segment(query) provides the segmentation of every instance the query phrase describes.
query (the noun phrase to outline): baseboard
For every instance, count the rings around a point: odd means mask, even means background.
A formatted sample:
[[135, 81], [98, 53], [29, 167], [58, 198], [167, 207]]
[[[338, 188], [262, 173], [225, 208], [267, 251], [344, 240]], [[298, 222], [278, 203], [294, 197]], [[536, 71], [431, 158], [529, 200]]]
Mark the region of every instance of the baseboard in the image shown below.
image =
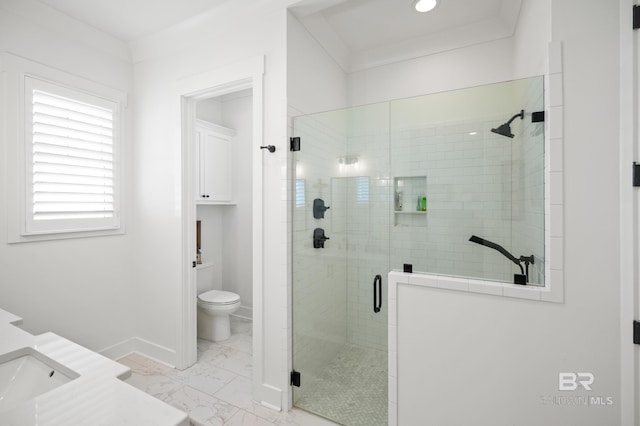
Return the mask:
[[126, 356], [134, 352], [155, 360], [172, 367], [175, 366], [176, 355], [175, 351], [140, 338], [134, 337], [99, 351], [100, 354], [110, 359], [115, 360]]
[[233, 316], [248, 320], [253, 320], [253, 311], [252, 307], [240, 306], [237, 311], [233, 314], [230, 316]]
[[254, 394], [253, 396], [254, 400], [258, 400], [262, 405], [270, 408], [277, 411], [282, 411], [282, 391], [276, 387], [263, 383], [259, 385], [257, 390], [258, 392], [257, 396], [255, 393], [256, 388], [254, 382]]
[[124, 341], [108, 347], [102, 350], [98, 351], [98, 353], [110, 359], [115, 360], [122, 358], [135, 351], [135, 338], [131, 338]]

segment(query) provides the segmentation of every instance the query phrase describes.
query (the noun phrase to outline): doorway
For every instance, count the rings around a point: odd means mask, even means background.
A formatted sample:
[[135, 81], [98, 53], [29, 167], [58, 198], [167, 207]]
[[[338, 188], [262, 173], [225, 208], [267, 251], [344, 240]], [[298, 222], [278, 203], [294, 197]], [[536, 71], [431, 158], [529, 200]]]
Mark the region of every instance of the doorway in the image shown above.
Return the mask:
[[232, 316], [252, 321], [252, 253], [245, 250], [252, 245], [252, 177], [253, 173], [250, 161], [252, 151], [252, 111], [253, 97], [250, 88], [223, 95], [199, 100], [196, 104], [197, 151], [194, 165], [194, 194], [196, 206], [196, 222], [200, 224], [200, 239], [196, 243], [196, 278], [198, 294], [211, 290], [220, 290], [234, 293], [240, 296], [241, 306]]
[[[244, 142], [237, 154], [242, 154], [241, 170], [251, 170], [251, 175], [237, 175], [243, 183], [238, 187], [232, 184], [232, 193], [241, 190], [241, 202], [205, 205], [202, 214], [211, 220], [210, 234], [215, 235], [215, 228], [221, 229], [220, 221], [232, 222], [237, 230], [238, 219], [251, 231], [242, 235], [241, 240], [249, 239], [251, 248], [241, 247], [243, 253], [251, 252], [251, 256], [246, 256], [215, 273], [223, 289], [231, 284], [223, 284], [224, 279], [239, 275], [238, 270], [249, 271], [248, 275], [241, 275], [242, 284], [238, 291], [245, 294], [244, 308], [237, 311], [239, 315], [255, 319], [262, 317], [263, 255], [262, 153], [259, 148], [263, 141], [263, 85], [264, 59], [258, 57], [184, 79], [180, 82], [177, 92], [181, 103], [182, 153], [182, 276], [180, 326], [178, 332], [178, 350], [176, 354], [176, 368], [185, 369], [197, 361], [197, 257], [196, 234], [198, 211], [196, 195], [197, 182], [194, 166], [196, 159], [196, 126], [198, 115], [216, 113], [207, 109], [206, 103], [213, 103], [212, 99], [229, 107], [225, 116], [244, 121], [242, 132]], [[256, 320], [252, 326], [253, 351], [252, 356], [252, 388], [254, 399], [260, 399], [263, 380], [263, 322]], [[221, 264], [234, 256], [233, 252], [223, 254], [218, 243], [212, 239], [209, 243], [210, 255]], [[239, 236], [228, 231], [221, 241], [228, 241]], [[234, 108], [241, 104], [244, 114], [239, 114]], [[241, 216], [233, 214], [240, 206], [243, 210]]]

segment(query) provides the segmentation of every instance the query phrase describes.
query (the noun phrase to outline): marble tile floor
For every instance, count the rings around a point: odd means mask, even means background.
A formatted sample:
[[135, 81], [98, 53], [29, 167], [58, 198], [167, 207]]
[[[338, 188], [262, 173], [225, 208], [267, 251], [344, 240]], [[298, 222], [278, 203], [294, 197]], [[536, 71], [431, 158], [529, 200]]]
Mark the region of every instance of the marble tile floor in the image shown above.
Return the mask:
[[240, 426], [268, 426], [272, 425], [297, 426], [329, 426], [335, 423], [302, 410], [294, 408], [288, 412], [279, 412], [268, 408], [252, 400], [251, 393], [252, 349], [251, 322], [232, 317], [232, 337], [226, 341], [217, 343], [198, 339], [198, 361], [190, 368], [180, 371], [135, 353], [117, 360], [132, 369], [132, 373], [126, 382], [143, 391], [187, 413], [193, 426], [217, 426], [221, 425]]

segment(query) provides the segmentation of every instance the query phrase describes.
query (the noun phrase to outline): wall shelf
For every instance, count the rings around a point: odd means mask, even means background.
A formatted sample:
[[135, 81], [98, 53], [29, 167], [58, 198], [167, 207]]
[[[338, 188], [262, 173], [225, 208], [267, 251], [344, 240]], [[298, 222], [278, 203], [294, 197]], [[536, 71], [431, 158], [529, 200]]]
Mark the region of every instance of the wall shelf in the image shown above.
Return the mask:
[[238, 204], [235, 202], [228, 202], [212, 201], [196, 200], [195, 204], [198, 205], [222, 206], [234, 206]]
[[197, 264], [195, 269], [198, 270], [203, 269], [210, 268], [214, 266], [213, 262], [204, 262], [200, 264]]
[[427, 216], [428, 206], [426, 211], [417, 210], [418, 199], [427, 196], [427, 176], [400, 176], [393, 179], [393, 204], [394, 208], [393, 213], [394, 218], [393, 222], [395, 226], [426, 226], [426, 220], [420, 216]]
[[426, 215], [427, 213], [427, 211], [394, 211], [394, 214], [407, 215], [415, 215], [413, 214], [422, 215]]

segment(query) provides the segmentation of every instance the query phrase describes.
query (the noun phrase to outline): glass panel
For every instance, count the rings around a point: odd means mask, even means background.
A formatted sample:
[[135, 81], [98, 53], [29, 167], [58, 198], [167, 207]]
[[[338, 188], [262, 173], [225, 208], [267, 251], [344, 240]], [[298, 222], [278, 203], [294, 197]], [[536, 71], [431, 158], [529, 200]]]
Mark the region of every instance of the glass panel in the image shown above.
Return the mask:
[[[294, 154], [295, 167], [293, 217], [293, 366], [301, 375], [302, 386], [294, 389], [294, 405], [346, 425], [387, 424], [387, 273], [410, 262], [416, 271], [514, 283], [515, 275], [529, 279], [529, 284], [544, 285], [544, 123], [532, 120], [532, 113], [544, 110], [542, 77], [527, 79], [304, 116], [294, 119], [294, 135], [301, 137], [302, 150]], [[375, 295], [377, 274], [381, 280], [382, 297]], [[382, 310], [374, 312], [379, 299]]]
[[[526, 269], [527, 263], [510, 260], [497, 250], [469, 241], [472, 235], [499, 245], [516, 258], [533, 256], [534, 263], [529, 265], [529, 284], [544, 285], [544, 122], [532, 122], [532, 112], [544, 110], [543, 77], [538, 77], [393, 101], [390, 107], [391, 141], [391, 173], [394, 178], [394, 216], [391, 234], [391, 269], [401, 269], [404, 263], [413, 263], [413, 270], [439, 274], [479, 278], [514, 283], [514, 274], [521, 274], [519, 263]], [[510, 127], [513, 138], [495, 132], [508, 133], [505, 124], [513, 117]], [[523, 110], [525, 116], [515, 116]]]
[[[390, 182], [388, 170], [388, 103], [297, 117], [294, 121], [294, 135], [301, 137], [301, 151], [295, 153], [295, 201], [293, 205], [293, 356], [294, 368], [301, 373], [302, 386], [294, 389], [294, 405], [346, 425], [387, 424], [387, 274], [389, 270], [389, 254]], [[381, 275], [381, 311], [374, 313], [374, 277]], [[319, 227], [329, 239], [323, 242], [324, 248], [315, 248], [313, 238]], [[329, 209], [313, 208], [320, 198]]]

